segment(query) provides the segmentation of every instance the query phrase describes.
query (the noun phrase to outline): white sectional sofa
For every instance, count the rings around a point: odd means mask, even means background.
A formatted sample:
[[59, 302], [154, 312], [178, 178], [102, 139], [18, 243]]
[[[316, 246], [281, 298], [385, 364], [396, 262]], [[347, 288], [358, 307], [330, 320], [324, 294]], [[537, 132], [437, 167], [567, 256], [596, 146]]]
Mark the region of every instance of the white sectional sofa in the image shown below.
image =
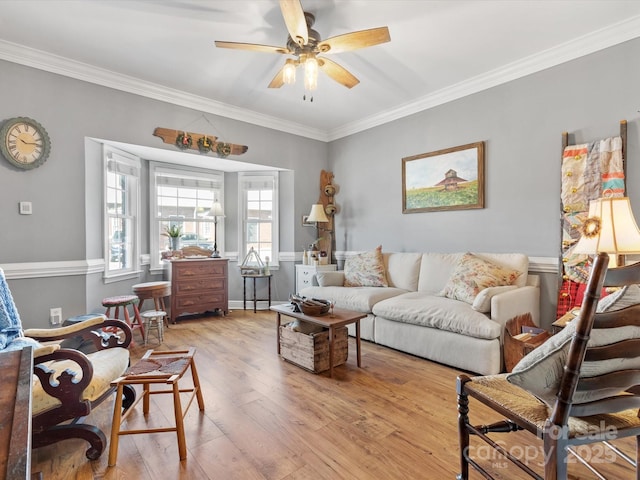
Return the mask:
[[[459, 253], [382, 253], [387, 286], [344, 286], [344, 271], [332, 272], [318, 272], [313, 285], [298, 292], [308, 297], [333, 299], [338, 307], [367, 313], [367, 317], [361, 320], [361, 338], [402, 351], [461, 369], [485, 375], [500, 373], [503, 369], [502, 341], [506, 321], [520, 314], [530, 313], [535, 323], [539, 325], [539, 277], [528, 274], [528, 256], [520, 254], [475, 253], [471, 256], [521, 272], [510, 287], [492, 287], [482, 290], [471, 303], [441, 296], [444, 288], [449, 285], [451, 276], [469, 254]], [[354, 326], [350, 325], [350, 335], [354, 334]]]

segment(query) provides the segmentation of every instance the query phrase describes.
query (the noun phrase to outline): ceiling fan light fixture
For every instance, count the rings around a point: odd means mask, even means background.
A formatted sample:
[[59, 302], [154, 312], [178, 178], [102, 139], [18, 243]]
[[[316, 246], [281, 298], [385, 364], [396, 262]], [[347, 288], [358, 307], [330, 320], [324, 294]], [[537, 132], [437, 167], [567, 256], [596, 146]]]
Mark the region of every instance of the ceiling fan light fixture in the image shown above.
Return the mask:
[[294, 59], [287, 59], [285, 64], [283, 68], [283, 82], [289, 85], [294, 84], [296, 80], [296, 65]]
[[305, 63], [305, 76], [304, 81], [305, 85], [305, 89], [309, 91], [313, 91], [317, 88], [318, 70], [318, 62], [315, 56], [307, 56]]

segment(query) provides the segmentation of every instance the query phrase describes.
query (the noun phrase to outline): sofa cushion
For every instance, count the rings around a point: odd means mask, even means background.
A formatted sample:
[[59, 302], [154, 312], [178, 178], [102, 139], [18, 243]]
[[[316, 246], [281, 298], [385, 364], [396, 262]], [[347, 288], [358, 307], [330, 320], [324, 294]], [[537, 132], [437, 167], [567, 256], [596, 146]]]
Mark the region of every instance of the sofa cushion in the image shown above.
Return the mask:
[[480, 312], [473, 310], [469, 304], [459, 301], [420, 292], [409, 292], [377, 303], [373, 306], [373, 313], [378, 317], [382, 317], [388, 320], [435, 328], [472, 337], [487, 339], [499, 339], [502, 331], [501, 325]]
[[400, 288], [410, 291], [416, 291], [418, 288], [418, 281], [421, 261], [422, 257], [422, 253], [403, 253], [383, 253], [383, 257], [384, 261], [387, 279], [389, 286]]
[[378, 246], [376, 249], [347, 257], [345, 261], [344, 270], [345, 279], [344, 286], [349, 287], [387, 287], [388, 283], [386, 278], [381, 246]]
[[484, 289], [497, 286], [512, 285], [515, 281], [523, 272], [510, 268], [506, 268], [493, 262], [470, 253], [464, 253], [459, 259], [447, 283], [441, 293], [445, 297], [466, 302], [472, 304], [479, 293]]
[[[435, 294], [443, 290], [451, 275], [462, 253], [426, 253], [422, 255], [418, 286], [418, 291], [426, 292]], [[519, 287], [527, 286], [527, 275], [529, 263], [526, 255], [518, 253], [474, 253], [475, 256], [485, 259], [504, 267], [524, 272], [524, 274], [519, 276], [513, 284]]]
[[300, 294], [308, 297], [317, 298], [330, 299], [336, 301], [336, 307], [352, 310], [364, 313], [370, 313], [373, 307], [377, 302], [406, 293], [406, 290], [390, 287], [383, 288], [375, 287], [353, 287], [331, 286], [327, 287], [311, 286], [301, 290]]
[[461, 255], [460, 253], [424, 253], [422, 257], [419, 275], [418, 291], [431, 294], [436, 294], [441, 292], [450, 277], [454, 267]]
[[344, 282], [344, 271], [318, 271], [315, 275], [319, 286], [323, 287], [332, 286], [343, 286]]

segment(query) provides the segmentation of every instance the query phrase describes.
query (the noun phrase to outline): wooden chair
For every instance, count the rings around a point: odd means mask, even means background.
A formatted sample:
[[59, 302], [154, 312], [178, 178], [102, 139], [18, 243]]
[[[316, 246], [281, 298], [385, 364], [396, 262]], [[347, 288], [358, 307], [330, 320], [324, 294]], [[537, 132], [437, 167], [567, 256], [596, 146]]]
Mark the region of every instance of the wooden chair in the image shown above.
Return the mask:
[[[558, 367], [557, 386], [553, 381], [553, 369], [544, 364], [543, 378], [553, 395], [546, 396], [535, 388], [521, 388], [523, 377], [509, 377], [514, 373], [479, 377], [459, 376], [457, 382], [460, 455], [460, 480], [469, 479], [469, 466], [482, 473], [485, 478], [494, 478], [488, 470], [486, 447], [480, 442], [481, 450], [475, 448], [476, 440], [471, 444], [470, 439], [476, 437], [484, 441], [498, 453], [494, 458], [511, 462], [533, 478], [542, 479], [566, 479], [569, 454], [600, 478], [604, 478], [594, 466], [578, 455], [581, 445], [603, 442], [598, 448], [613, 449], [606, 451], [614, 454], [603, 458], [623, 458], [637, 471], [634, 478], [640, 479], [636, 466], [640, 447], [640, 420], [638, 416], [640, 404], [640, 339], [638, 334], [630, 335], [629, 330], [640, 326], [640, 305], [633, 305], [619, 310], [595, 313], [603, 285], [618, 286], [640, 284], [640, 263], [607, 271], [608, 255], [601, 252], [596, 258], [589, 281], [580, 314], [565, 331], [558, 333], [529, 355], [548, 345], [560, 345], [565, 334], [566, 342], [561, 349], [539, 353], [539, 357], [548, 363], [563, 352], [567, 359]], [[543, 441], [536, 459], [529, 462], [520, 454], [528, 450], [517, 444], [509, 444], [495, 434], [526, 431]], [[497, 412], [503, 419], [489, 425], [471, 425], [469, 418], [469, 397]], [[609, 441], [630, 436], [636, 436], [636, 459], [630, 459]], [[624, 371], [606, 368], [610, 363], [623, 361], [628, 365]], [[541, 462], [545, 467], [542, 476], [534, 467]], [[502, 469], [500, 478], [512, 477], [506, 471]], [[610, 338], [620, 336], [611, 343], [603, 342], [604, 338]], [[525, 375], [535, 371], [524, 369]], [[588, 345], [590, 337], [595, 341]]]
[[[86, 355], [76, 350], [61, 348], [58, 343], [35, 349], [34, 356], [34, 373], [37, 377], [33, 384], [32, 421], [32, 447], [36, 448], [71, 438], [80, 438], [89, 442], [90, 447], [86, 452], [87, 459], [94, 460], [100, 457], [106, 446], [106, 436], [98, 427], [82, 423], [83, 419], [97, 406], [115, 392], [111, 382], [123, 374], [129, 366], [129, 353], [127, 349], [132, 337], [131, 328], [122, 320], [106, 319], [99, 317], [73, 325], [54, 329], [30, 329], [24, 331], [24, 336], [40, 342], [47, 342], [79, 337], [92, 342], [97, 351]], [[123, 407], [127, 408], [134, 402], [136, 394], [134, 388], [124, 389]], [[108, 329], [110, 333], [105, 333], [103, 329]]]

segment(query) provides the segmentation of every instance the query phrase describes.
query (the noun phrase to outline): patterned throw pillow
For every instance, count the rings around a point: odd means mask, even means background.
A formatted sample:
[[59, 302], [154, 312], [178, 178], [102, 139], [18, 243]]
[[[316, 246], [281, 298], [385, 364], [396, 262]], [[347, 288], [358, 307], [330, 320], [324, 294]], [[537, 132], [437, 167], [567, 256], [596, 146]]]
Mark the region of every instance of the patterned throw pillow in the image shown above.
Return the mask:
[[465, 253], [458, 261], [444, 289], [441, 293], [441, 296], [466, 302], [472, 305], [477, 295], [483, 290], [490, 287], [512, 285], [522, 273], [514, 269], [503, 267], [484, 259], [470, 253]]
[[359, 287], [363, 286], [382, 287], [387, 287], [388, 285], [385, 272], [381, 246], [378, 246], [375, 250], [354, 255], [346, 258], [344, 268], [344, 286], [349, 287]]

